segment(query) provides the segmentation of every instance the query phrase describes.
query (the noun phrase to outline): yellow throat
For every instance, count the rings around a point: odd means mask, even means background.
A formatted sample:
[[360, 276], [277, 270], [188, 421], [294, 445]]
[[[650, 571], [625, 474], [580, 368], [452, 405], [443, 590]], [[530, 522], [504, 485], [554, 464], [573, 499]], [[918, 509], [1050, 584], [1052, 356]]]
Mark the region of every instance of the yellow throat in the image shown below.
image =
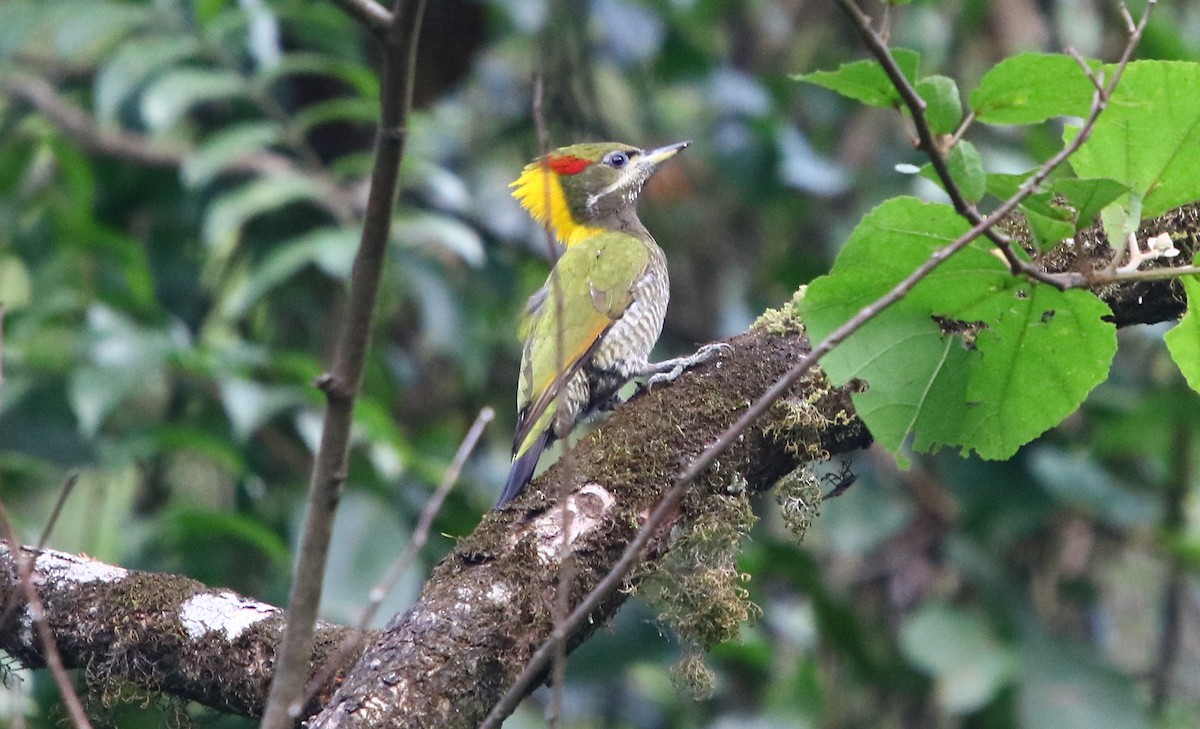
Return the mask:
[[[526, 166], [520, 176], [510, 186], [513, 190], [512, 194], [537, 222], [549, 228], [559, 242], [568, 248], [597, 233], [604, 232], [602, 228], [577, 223], [571, 213], [555, 165], [559, 164], [558, 159], [547, 162], [535, 161]], [[558, 158], [563, 161], [576, 158]]]

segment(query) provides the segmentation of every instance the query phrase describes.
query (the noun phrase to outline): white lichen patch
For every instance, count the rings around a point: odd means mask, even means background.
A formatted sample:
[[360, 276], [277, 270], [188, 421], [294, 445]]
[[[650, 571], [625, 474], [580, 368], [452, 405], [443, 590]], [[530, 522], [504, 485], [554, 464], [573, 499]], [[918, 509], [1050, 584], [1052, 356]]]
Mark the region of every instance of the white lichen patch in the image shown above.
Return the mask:
[[82, 584], [98, 582], [115, 582], [128, 576], [128, 570], [82, 556], [51, 550], [44, 550], [38, 554], [33, 575], [35, 583], [39, 585], [67, 582]]
[[494, 583], [488, 587], [488, 597], [492, 602], [502, 604], [507, 604], [513, 594], [508, 586], [498, 583]]
[[180, 620], [192, 639], [198, 639], [212, 632], [221, 632], [227, 640], [234, 640], [254, 624], [270, 617], [278, 612], [278, 608], [259, 602], [245, 599], [231, 592], [226, 591], [218, 593], [201, 593], [187, 600], [180, 608]]
[[[564, 547], [569, 551], [578, 540], [595, 529], [615, 504], [615, 497], [599, 484], [590, 483], [566, 497], [565, 508], [563, 503], [552, 506], [538, 518], [532, 521], [521, 536], [530, 536], [534, 539], [535, 547], [541, 562], [548, 565], [557, 564]], [[564, 540], [564, 521], [567, 527]]]

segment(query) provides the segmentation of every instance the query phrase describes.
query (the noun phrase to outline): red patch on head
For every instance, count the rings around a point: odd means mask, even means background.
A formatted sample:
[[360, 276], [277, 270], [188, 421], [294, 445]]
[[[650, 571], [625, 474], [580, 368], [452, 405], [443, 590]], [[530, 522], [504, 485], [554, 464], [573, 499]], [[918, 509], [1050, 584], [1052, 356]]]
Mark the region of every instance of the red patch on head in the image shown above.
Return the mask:
[[583, 158], [572, 156], [550, 156], [545, 163], [548, 168], [561, 175], [573, 175], [581, 172], [593, 163], [591, 161]]

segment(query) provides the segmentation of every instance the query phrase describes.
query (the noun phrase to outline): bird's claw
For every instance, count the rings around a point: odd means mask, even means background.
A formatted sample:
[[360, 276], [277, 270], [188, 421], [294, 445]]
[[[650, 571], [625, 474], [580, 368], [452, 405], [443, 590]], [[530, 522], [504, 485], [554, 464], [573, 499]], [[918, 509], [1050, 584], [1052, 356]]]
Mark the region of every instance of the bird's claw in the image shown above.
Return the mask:
[[644, 383], [644, 390], [648, 391], [656, 384], [672, 382], [680, 376], [685, 370], [707, 361], [722, 352], [732, 350], [732, 346], [726, 343], [711, 343], [701, 347], [692, 355], [664, 361], [656, 365], [656, 372]]

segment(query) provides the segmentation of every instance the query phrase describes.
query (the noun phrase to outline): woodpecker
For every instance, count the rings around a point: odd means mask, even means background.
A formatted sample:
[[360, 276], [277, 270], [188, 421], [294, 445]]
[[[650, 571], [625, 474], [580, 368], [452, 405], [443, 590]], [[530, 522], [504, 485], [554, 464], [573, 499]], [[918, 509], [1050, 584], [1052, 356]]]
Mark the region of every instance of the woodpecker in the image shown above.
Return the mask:
[[653, 375], [649, 384], [676, 378], [684, 369], [707, 359], [725, 345], [707, 345], [691, 356], [651, 364], [648, 357], [661, 332], [670, 294], [666, 257], [636, 214], [636, 202], [644, 184], [660, 165], [689, 145], [687, 141], [647, 150], [620, 143], [583, 143], [560, 148], [532, 161], [512, 185], [512, 194], [536, 221], [547, 227], [565, 248], [542, 288], [530, 298], [521, 330], [524, 343], [516, 402], [518, 414], [511, 469], [497, 508], [519, 495], [530, 479], [542, 452], [556, 439], [565, 438], [576, 424], [594, 412], [615, 406], [617, 390], [633, 377]]

